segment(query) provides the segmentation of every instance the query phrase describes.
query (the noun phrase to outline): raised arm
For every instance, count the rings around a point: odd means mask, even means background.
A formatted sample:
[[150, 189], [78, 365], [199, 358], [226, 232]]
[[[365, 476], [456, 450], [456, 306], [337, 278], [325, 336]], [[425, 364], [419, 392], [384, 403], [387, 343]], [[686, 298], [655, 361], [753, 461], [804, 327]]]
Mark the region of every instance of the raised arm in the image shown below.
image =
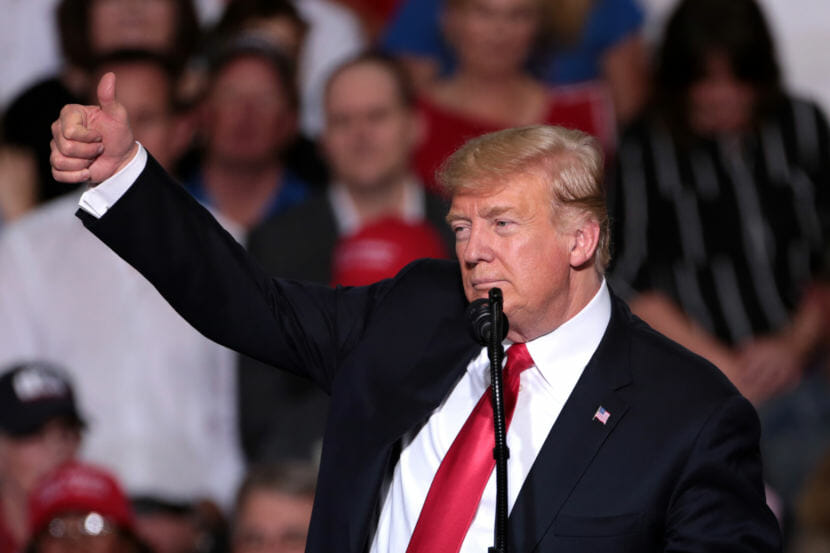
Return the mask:
[[[359, 339], [363, 321], [372, 314], [372, 305], [381, 294], [382, 287], [347, 292], [270, 278], [213, 218], [149, 156], [144, 167], [134, 171], [133, 158], [144, 159], [144, 152], [136, 144], [124, 109], [115, 99], [113, 74], [103, 77], [98, 90], [100, 106], [66, 106], [53, 126], [52, 160], [54, 176], [68, 182], [104, 183], [93, 191], [97, 194], [117, 182], [118, 195], [103, 194], [109, 202], [104, 209], [77, 211], [85, 226], [148, 279], [166, 299], [191, 325], [210, 339], [272, 365], [309, 377], [328, 390], [340, 360]], [[121, 187], [125, 175], [131, 182]]]

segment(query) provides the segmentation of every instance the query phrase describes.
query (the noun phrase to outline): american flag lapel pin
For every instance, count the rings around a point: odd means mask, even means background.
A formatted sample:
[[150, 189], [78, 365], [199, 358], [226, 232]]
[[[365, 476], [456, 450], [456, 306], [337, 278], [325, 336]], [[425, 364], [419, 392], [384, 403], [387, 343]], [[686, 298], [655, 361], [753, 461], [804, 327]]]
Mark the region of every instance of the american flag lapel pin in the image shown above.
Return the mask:
[[610, 417], [611, 413], [604, 408], [603, 406], [599, 406], [594, 415], [592, 420], [597, 420], [604, 425], [606, 424]]

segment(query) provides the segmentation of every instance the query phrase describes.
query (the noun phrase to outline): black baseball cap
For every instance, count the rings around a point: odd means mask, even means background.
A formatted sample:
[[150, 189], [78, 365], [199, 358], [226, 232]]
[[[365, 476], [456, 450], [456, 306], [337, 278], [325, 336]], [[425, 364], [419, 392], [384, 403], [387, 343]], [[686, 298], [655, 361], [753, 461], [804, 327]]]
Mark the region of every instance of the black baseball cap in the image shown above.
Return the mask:
[[31, 435], [39, 431], [45, 424], [54, 419], [62, 418], [81, 427], [85, 426], [85, 422], [80, 415], [77, 408], [72, 387], [68, 377], [60, 369], [42, 362], [27, 362], [13, 366], [0, 376], [0, 431], [15, 436]]

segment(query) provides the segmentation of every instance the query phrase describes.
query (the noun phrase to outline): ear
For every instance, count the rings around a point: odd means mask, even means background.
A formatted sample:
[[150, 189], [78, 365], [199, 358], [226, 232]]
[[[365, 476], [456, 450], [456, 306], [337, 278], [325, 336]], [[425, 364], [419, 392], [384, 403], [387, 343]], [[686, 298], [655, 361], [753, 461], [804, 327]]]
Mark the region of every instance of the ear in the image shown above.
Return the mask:
[[599, 223], [595, 220], [586, 218], [576, 228], [573, 233], [571, 238], [570, 261], [570, 266], [575, 269], [583, 267], [586, 263], [593, 263], [594, 255], [599, 241], [600, 229]]

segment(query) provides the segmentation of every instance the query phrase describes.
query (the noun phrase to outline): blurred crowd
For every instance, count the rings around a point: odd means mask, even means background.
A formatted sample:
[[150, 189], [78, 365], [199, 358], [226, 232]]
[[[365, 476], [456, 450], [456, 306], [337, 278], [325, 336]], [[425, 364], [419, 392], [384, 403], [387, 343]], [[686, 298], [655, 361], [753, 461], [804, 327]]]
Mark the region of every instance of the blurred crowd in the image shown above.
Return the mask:
[[781, 524], [789, 553], [830, 552], [830, 131], [824, 109], [830, 95], [816, 33], [830, 18], [823, 0], [535, 0], [46, 0], [13, 3], [1, 23], [0, 87], [0, 553], [78, 548], [101, 553], [273, 553], [303, 551], [329, 398], [312, 384], [212, 343], [190, 328], [134, 270], [90, 235], [73, 215], [82, 191], [54, 181], [49, 166], [51, 125], [66, 103], [95, 103], [98, 79], [112, 71], [137, 139], [272, 275], [330, 285], [364, 285], [393, 275], [416, 257], [454, 257], [454, 238], [444, 220], [447, 204], [433, 177], [447, 155], [472, 136], [507, 127], [546, 123], [581, 129], [597, 137], [605, 152], [613, 254], [607, 282], [645, 322], [717, 365], [758, 410], [768, 499]]

